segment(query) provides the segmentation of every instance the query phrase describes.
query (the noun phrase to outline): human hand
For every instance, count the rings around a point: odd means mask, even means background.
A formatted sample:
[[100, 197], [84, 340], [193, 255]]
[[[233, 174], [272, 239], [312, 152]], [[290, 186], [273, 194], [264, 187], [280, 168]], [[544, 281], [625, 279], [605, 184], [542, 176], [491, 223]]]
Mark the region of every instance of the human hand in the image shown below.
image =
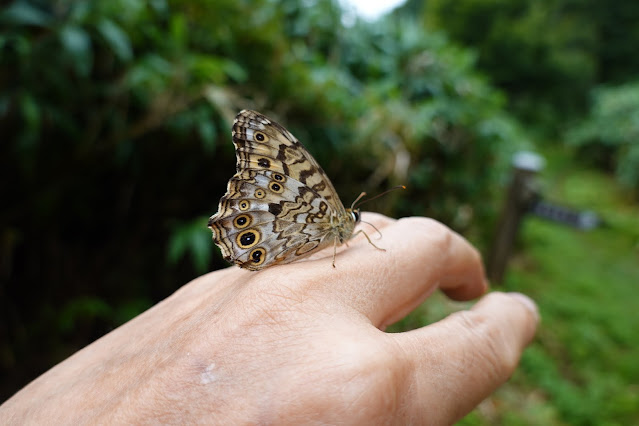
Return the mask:
[[380, 330], [404, 317], [438, 288], [457, 301], [477, 298], [488, 289], [478, 252], [461, 237], [435, 221], [417, 217], [395, 220], [365, 212], [363, 219], [376, 225], [384, 236], [378, 244], [387, 251], [373, 249], [362, 235], [349, 243], [350, 247], [340, 251], [332, 268], [332, 247], [309, 260], [252, 272], [232, 267], [197, 278], [160, 303], [43, 374], [0, 407], [0, 423], [126, 423], [289, 424], [315, 423], [342, 424], [449, 424], [464, 416], [512, 375], [523, 350], [534, 335], [538, 318], [534, 304], [521, 294], [490, 293], [468, 310], [456, 313], [439, 322], [410, 332], [390, 334]]

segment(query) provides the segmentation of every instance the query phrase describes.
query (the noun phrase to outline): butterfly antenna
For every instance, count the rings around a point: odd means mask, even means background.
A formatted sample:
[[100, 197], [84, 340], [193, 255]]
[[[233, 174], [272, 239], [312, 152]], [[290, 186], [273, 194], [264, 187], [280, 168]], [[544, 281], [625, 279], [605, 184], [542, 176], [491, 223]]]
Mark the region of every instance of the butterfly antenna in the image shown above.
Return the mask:
[[[403, 185], [399, 185], [395, 187], [394, 187], [383, 192], [373, 197], [366, 200], [362, 201], [358, 207], [366, 203], [374, 200], [395, 190], [401, 189], [405, 189], [407, 188]], [[353, 209], [358, 201], [364, 196], [367, 194], [363, 192], [362, 192], [353, 203], [351, 207], [351, 209]]]
[[356, 204], [362, 197], [366, 196], [366, 192], [362, 192], [354, 201], [351, 206], [351, 210], [353, 210], [354, 209]]

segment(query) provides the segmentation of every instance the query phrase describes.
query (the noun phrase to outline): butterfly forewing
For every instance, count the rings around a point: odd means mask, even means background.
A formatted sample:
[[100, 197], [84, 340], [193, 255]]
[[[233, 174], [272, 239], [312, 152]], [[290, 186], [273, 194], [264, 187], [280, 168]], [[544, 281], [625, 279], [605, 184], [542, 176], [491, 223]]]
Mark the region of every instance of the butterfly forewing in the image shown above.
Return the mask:
[[266, 169], [277, 171], [298, 181], [314, 191], [326, 200], [334, 203], [334, 207], [339, 210], [345, 210], [334, 187], [322, 168], [305, 148], [287, 129], [258, 112], [245, 110], [237, 115], [233, 128], [233, 139], [236, 149], [238, 172], [247, 169], [262, 170]]

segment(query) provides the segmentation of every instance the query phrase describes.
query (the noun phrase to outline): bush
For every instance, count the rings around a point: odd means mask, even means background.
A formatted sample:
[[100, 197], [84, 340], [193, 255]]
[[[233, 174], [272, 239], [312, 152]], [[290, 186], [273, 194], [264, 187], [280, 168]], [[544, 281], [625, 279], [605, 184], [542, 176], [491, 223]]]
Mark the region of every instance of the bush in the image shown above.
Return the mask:
[[567, 135], [567, 140], [570, 145], [577, 147], [582, 157], [600, 166], [614, 169], [618, 182], [627, 188], [634, 190], [636, 195], [639, 195], [639, 82], [612, 87], [603, 87], [593, 91], [591, 109], [589, 117], [569, 131]]

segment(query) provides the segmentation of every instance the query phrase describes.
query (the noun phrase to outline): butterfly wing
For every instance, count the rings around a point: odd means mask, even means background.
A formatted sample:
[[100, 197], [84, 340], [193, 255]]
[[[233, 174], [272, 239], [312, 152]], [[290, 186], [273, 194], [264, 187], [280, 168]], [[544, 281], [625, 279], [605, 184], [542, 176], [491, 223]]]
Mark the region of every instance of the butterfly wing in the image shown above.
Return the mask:
[[208, 222], [213, 232], [213, 237], [226, 259], [248, 269], [258, 270], [276, 263], [288, 263], [323, 247], [334, 244], [336, 232], [330, 218], [348, 216], [332, 184], [318, 163], [295, 137], [283, 127], [257, 112], [244, 110], [237, 115], [233, 128], [233, 141], [236, 148], [237, 172], [228, 183], [227, 192], [220, 201], [218, 211]]
[[238, 172], [246, 170], [272, 170], [290, 177], [316, 192], [335, 208], [343, 210], [343, 206], [334, 187], [322, 168], [305, 148], [286, 128], [257, 112], [243, 109], [237, 116], [233, 128], [233, 139], [236, 149], [237, 162], [236, 166]]

